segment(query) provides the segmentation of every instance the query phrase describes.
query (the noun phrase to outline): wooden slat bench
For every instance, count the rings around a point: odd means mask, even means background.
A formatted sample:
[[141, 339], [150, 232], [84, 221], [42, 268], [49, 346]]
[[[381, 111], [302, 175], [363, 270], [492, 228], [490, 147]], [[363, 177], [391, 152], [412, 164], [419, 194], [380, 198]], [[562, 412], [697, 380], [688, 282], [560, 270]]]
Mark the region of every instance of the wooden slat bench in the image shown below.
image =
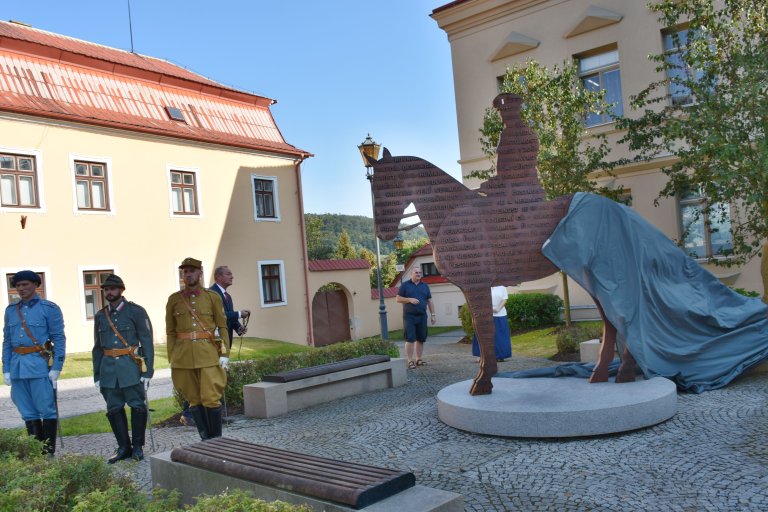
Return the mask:
[[312, 456], [229, 438], [216, 438], [176, 448], [169, 452], [154, 455], [150, 458], [153, 486], [179, 490], [183, 503], [192, 503], [195, 497], [205, 494], [216, 494], [228, 488], [238, 488], [250, 491], [257, 497], [269, 501], [278, 499], [293, 503], [305, 503], [317, 510], [332, 512], [363, 509], [367, 511], [406, 510], [463, 511], [463, 500], [458, 494], [415, 485], [414, 473]]
[[261, 382], [245, 385], [243, 389], [244, 413], [247, 417], [266, 418], [274, 417], [292, 411], [341, 398], [402, 385], [407, 382], [405, 359], [374, 355], [351, 359], [343, 361], [279, 373], [263, 377]]

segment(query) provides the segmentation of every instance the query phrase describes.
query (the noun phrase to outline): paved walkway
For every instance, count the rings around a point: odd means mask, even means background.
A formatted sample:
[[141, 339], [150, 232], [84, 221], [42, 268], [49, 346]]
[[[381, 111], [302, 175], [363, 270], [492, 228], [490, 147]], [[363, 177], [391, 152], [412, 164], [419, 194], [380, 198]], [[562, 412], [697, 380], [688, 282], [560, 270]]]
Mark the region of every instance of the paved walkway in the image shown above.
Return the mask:
[[[407, 386], [351, 397], [266, 420], [233, 417], [223, 432], [226, 436], [310, 454], [413, 471], [419, 484], [464, 494], [466, 510], [479, 512], [514, 510], [538, 511], [567, 510], [700, 511], [767, 510], [768, 498], [768, 372], [749, 374], [726, 388], [697, 395], [679, 394], [679, 413], [663, 424], [629, 433], [591, 438], [552, 440], [505, 439], [471, 434], [446, 426], [437, 419], [436, 393], [447, 385], [473, 377], [478, 369], [468, 345], [458, 344], [449, 336], [429, 338], [424, 355], [429, 365], [410, 372]], [[111, 433], [65, 438], [65, 452], [109, 455], [115, 447]], [[179, 427], [155, 430], [156, 450], [161, 451], [200, 440], [194, 428]], [[152, 485], [148, 459], [139, 463], [117, 464], [148, 491]], [[502, 371], [551, 365], [551, 361], [513, 357], [500, 365]]]

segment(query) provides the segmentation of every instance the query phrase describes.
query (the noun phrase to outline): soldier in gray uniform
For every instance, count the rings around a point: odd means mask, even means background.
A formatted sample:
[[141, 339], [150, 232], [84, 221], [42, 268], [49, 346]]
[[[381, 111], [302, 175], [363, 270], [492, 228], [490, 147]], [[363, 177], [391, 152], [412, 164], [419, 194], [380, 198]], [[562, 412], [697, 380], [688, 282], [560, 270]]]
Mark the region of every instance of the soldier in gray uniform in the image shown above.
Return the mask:
[[[125, 287], [121, 278], [113, 274], [107, 277], [101, 286], [108, 304], [96, 314], [94, 326], [94, 346], [92, 353], [95, 384], [105, 398], [108, 418], [118, 444], [116, 453], [108, 461], [109, 465], [128, 458], [139, 460], [144, 459], [143, 449], [148, 413], [146, 407], [145, 394], [153, 374], [153, 335], [151, 323], [144, 308], [122, 297]], [[129, 437], [127, 417], [124, 409], [126, 402], [131, 409], [131, 436]]]

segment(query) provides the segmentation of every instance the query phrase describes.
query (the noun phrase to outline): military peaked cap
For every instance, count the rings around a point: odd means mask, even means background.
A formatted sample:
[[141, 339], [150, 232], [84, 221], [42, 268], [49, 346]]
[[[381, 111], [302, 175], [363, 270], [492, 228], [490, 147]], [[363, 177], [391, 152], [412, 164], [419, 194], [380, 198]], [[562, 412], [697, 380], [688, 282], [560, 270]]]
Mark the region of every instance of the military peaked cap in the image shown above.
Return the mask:
[[125, 289], [124, 281], [118, 276], [114, 274], [110, 274], [104, 281], [101, 285], [102, 289], [106, 287], [117, 287]]
[[11, 285], [15, 287], [19, 282], [24, 281], [29, 281], [35, 283], [38, 287], [41, 283], [41, 280], [39, 276], [36, 272], [29, 270], [23, 270], [18, 272], [13, 276], [11, 281]]
[[202, 269], [202, 263], [201, 261], [191, 257], [186, 257], [179, 266], [179, 270], [185, 267], [191, 267], [199, 269]]

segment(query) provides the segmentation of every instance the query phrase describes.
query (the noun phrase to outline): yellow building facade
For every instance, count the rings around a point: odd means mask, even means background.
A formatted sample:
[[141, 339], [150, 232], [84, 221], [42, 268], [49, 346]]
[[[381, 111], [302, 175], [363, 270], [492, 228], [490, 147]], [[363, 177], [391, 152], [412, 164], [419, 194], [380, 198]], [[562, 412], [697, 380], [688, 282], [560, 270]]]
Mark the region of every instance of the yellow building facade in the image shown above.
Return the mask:
[[227, 264], [235, 276], [231, 291], [237, 309], [251, 309], [248, 335], [303, 344], [311, 343], [311, 314], [303, 223], [301, 163], [310, 154], [285, 142], [268, 108], [275, 101], [225, 87], [164, 61], [109, 48], [12, 23], [0, 22], [0, 233], [0, 305], [4, 308], [16, 298], [8, 280], [17, 270], [32, 269], [42, 276], [41, 294], [61, 307], [64, 315], [69, 352], [89, 351], [93, 344], [93, 315], [104, 304], [98, 284], [112, 271], [126, 281], [125, 297], [147, 308], [154, 327], [156, 342], [164, 342], [164, 310], [167, 297], [181, 286], [177, 266], [188, 255], [203, 261], [206, 287], [213, 282], [214, 267]]

